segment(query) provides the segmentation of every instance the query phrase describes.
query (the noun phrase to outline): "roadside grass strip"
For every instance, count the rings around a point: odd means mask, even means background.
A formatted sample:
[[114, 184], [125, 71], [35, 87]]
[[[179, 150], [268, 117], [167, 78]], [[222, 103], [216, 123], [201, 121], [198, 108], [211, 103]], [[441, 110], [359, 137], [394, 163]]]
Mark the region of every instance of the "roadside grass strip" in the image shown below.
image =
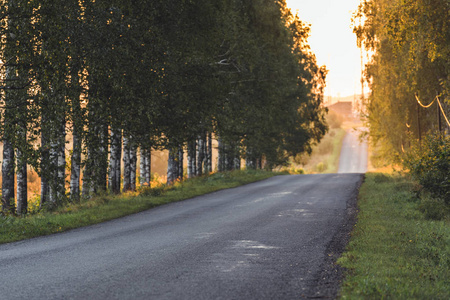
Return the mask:
[[146, 210], [160, 205], [183, 200], [220, 190], [235, 187], [269, 178], [273, 176], [285, 174], [272, 172], [247, 170], [219, 173], [191, 179], [168, 186], [161, 185], [155, 188], [143, 188], [137, 192], [118, 195], [112, 195], [108, 194], [100, 195], [88, 200], [84, 200], [79, 203], [69, 203], [52, 212], [43, 211], [21, 217], [5, 216], [0, 216], [0, 244], [46, 235], [95, 224]]
[[380, 173], [368, 173], [360, 191], [358, 220], [346, 251], [337, 263], [347, 269], [346, 276], [341, 289], [341, 299], [450, 299], [450, 219], [448, 214], [440, 220], [427, 219], [426, 215], [423, 211], [423, 202], [414, 191], [415, 187], [413, 182], [401, 175], [392, 175]]

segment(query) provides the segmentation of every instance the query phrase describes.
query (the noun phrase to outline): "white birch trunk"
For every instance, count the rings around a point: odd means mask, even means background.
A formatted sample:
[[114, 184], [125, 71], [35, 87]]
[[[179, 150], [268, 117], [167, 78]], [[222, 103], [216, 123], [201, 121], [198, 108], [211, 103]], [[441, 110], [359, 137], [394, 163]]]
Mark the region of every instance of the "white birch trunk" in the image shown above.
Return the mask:
[[[84, 198], [88, 198], [92, 192], [93, 188], [92, 187], [92, 174], [91, 169], [90, 169], [88, 164], [85, 164], [85, 166], [83, 172], [82, 191], [82, 195]], [[90, 151], [91, 151], [88, 147], [87, 152], [87, 154], [86, 161], [89, 162], [91, 154]]]
[[184, 171], [183, 167], [184, 161], [184, 153], [183, 148], [184, 147], [180, 146], [178, 152], [178, 174], [177, 178], [181, 180], [183, 180]]
[[195, 177], [196, 173], [196, 142], [195, 140], [193, 141], [188, 142], [187, 157], [187, 174], [188, 178], [191, 178]]
[[[49, 147], [47, 134], [43, 131], [41, 134], [41, 160], [40, 164], [41, 170], [41, 199], [40, 206], [42, 209], [47, 201], [48, 203], [49, 190], [48, 179], [49, 173], [48, 175], [49, 169], [48, 171], [49, 163]], [[42, 120], [43, 124], [45, 124], [46, 120], [45, 116], [42, 116]]]
[[256, 159], [252, 151], [249, 147], [247, 147], [246, 154], [246, 169], [250, 169], [252, 170], [256, 169]]
[[202, 136], [199, 136], [197, 141], [196, 160], [197, 165], [196, 170], [196, 174], [197, 176], [201, 176], [203, 171], [204, 151], [204, 141], [202, 138]]
[[94, 168], [95, 176], [95, 192], [97, 193], [101, 191], [107, 191], [108, 163], [108, 134], [109, 136], [108, 128], [105, 124], [101, 124], [98, 126], [99, 134], [99, 138], [98, 155], [95, 160], [95, 170]]
[[2, 174], [2, 205], [4, 211], [14, 211], [14, 199], [15, 201], [14, 192], [14, 150], [12, 145], [9, 141], [4, 139], [3, 142], [3, 151]]
[[81, 150], [82, 144], [81, 140], [80, 133], [76, 127], [75, 127], [73, 131], [73, 150], [71, 158], [71, 166], [70, 189], [70, 197], [72, 201], [78, 201], [80, 198], [80, 184], [81, 162]]
[[145, 177], [145, 181], [150, 187], [151, 177], [151, 148], [148, 148], [146, 152], [145, 159], [145, 165], [144, 163], [145, 171], [144, 173]]
[[145, 173], [146, 173], [145, 167], [146, 165], [146, 150], [141, 144], [140, 149], [140, 154], [139, 173], [139, 182], [141, 186], [147, 185], [147, 182], [145, 181], [146, 177]]
[[120, 168], [121, 152], [121, 144], [122, 134], [120, 129], [112, 128], [111, 131], [111, 145], [109, 167], [109, 188], [112, 193], [116, 194], [120, 193], [120, 178], [121, 172]]
[[[27, 205], [28, 207], [27, 198], [27, 167], [26, 158], [24, 154], [21, 150], [17, 149], [17, 154], [16, 152], [17, 160], [17, 214], [21, 215], [27, 213]], [[19, 131], [18, 135], [22, 142], [26, 142], [26, 133]]]
[[223, 172], [224, 170], [224, 149], [222, 140], [219, 136], [218, 141], [218, 170], [219, 172]]
[[210, 173], [213, 171], [212, 166], [212, 136], [211, 132], [209, 133], [208, 134], [208, 139], [207, 156], [207, 163], [208, 169], [207, 167], [207, 172]]
[[57, 196], [59, 201], [63, 199], [65, 196], [65, 177], [66, 163], [65, 146], [66, 130], [66, 126], [64, 118], [62, 122], [60, 129], [62, 130], [59, 133], [58, 139], [57, 158], [57, 166], [58, 170], [57, 174], [58, 178], [57, 189]]
[[136, 190], [137, 162], [137, 147], [134, 142], [131, 142], [130, 153], [130, 187], [132, 191], [135, 191]]
[[167, 185], [171, 185], [174, 183], [176, 174], [176, 167], [175, 156], [176, 152], [172, 149], [169, 149], [168, 165], [167, 174]]
[[130, 140], [128, 136], [124, 134], [123, 141], [123, 155], [124, 171], [123, 186], [123, 190], [124, 192], [132, 190], [131, 189], [131, 169], [130, 163], [131, 165], [130, 156]]

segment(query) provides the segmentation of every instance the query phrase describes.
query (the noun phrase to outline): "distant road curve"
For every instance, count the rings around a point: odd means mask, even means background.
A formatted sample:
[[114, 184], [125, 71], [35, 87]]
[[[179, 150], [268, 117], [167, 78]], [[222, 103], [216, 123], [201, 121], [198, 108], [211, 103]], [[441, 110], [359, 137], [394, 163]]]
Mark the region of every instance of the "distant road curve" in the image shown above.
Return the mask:
[[339, 164], [338, 173], [366, 173], [368, 168], [368, 146], [366, 141], [360, 142], [359, 137], [359, 132], [352, 129], [348, 129], [346, 134], [343, 143], [340, 156], [340, 160]]

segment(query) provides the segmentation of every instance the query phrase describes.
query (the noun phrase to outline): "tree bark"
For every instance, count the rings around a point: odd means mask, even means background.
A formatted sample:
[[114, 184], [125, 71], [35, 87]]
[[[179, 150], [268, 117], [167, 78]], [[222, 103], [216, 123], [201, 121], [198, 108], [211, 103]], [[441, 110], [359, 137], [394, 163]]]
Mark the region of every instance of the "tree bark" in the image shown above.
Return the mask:
[[184, 162], [184, 153], [183, 148], [180, 144], [178, 151], [178, 171], [177, 180], [178, 178], [181, 182], [183, 180], [184, 172], [183, 164]]
[[187, 157], [188, 162], [187, 163], [187, 174], [188, 178], [192, 178], [195, 177], [196, 173], [196, 141], [194, 140], [188, 142]]
[[[28, 206], [27, 199], [27, 162], [25, 153], [21, 150], [17, 148], [17, 155], [16, 153], [17, 159], [17, 214], [21, 215], [27, 213]], [[18, 139], [20, 139], [20, 144], [26, 144], [26, 129], [20, 126], [18, 133]]]
[[210, 173], [213, 171], [212, 166], [212, 133], [210, 132], [209, 131], [208, 136], [207, 159], [207, 163], [208, 169], [207, 167], [207, 172]]
[[168, 165], [167, 174], [167, 185], [171, 185], [175, 182], [176, 178], [177, 170], [176, 157], [175, 159], [176, 153], [177, 152], [173, 150], [175, 149], [169, 149]]
[[123, 187], [123, 191], [126, 192], [131, 190], [131, 170], [130, 149], [130, 140], [129, 136], [125, 135], [124, 134], [123, 141], [123, 158], [124, 168]]
[[145, 181], [150, 187], [151, 177], [151, 148], [149, 147], [146, 152], [145, 159], [145, 165], [144, 163], [145, 170], [144, 175], [145, 173]]
[[219, 136], [218, 141], [218, 170], [219, 172], [223, 172], [224, 171], [225, 153], [222, 139]]
[[205, 151], [204, 150], [204, 146], [205, 142], [202, 135], [200, 135], [197, 140], [197, 148], [196, 161], [197, 165], [196, 170], [196, 174], [197, 176], [201, 176], [203, 173], [203, 165], [205, 157], [204, 156]]
[[73, 134], [73, 151], [71, 157], [71, 166], [70, 189], [70, 197], [72, 201], [79, 201], [80, 197], [80, 184], [81, 162], [81, 158], [82, 144], [81, 133], [78, 127], [74, 125]]
[[131, 142], [130, 149], [130, 187], [132, 191], [135, 191], [136, 189], [136, 185], [137, 165], [137, 147], [135, 143], [133, 142]]
[[[14, 185], [14, 150], [11, 142], [4, 135], [3, 144], [3, 152], [2, 175], [2, 206], [4, 212], [14, 212], [15, 208]], [[5, 117], [4, 121], [5, 123], [9, 121]]]
[[120, 184], [121, 170], [120, 165], [122, 144], [121, 142], [122, 138], [122, 134], [121, 130], [116, 128], [111, 128], [111, 151], [110, 158], [109, 165], [110, 163], [109, 172], [109, 188], [112, 193], [116, 194], [120, 194]]
[[257, 165], [256, 159], [252, 151], [249, 147], [247, 147], [246, 156], [246, 169], [253, 170], [257, 169], [256, 168], [256, 163]]
[[145, 186], [147, 184], [145, 180], [146, 178], [145, 172], [146, 172], [145, 168], [146, 158], [146, 150], [141, 144], [140, 149], [140, 154], [139, 173], [139, 182], [141, 186]]
[[43, 125], [41, 127], [41, 160], [40, 165], [41, 173], [40, 171], [41, 183], [41, 195], [40, 208], [43, 208], [48, 201], [49, 193], [49, 184], [48, 180], [49, 172], [49, 159], [50, 161], [49, 152], [50, 146], [48, 136], [46, 132], [45, 133], [46, 125], [45, 127], [46, 121], [46, 117], [44, 113], [42, 116], [42, 121]]

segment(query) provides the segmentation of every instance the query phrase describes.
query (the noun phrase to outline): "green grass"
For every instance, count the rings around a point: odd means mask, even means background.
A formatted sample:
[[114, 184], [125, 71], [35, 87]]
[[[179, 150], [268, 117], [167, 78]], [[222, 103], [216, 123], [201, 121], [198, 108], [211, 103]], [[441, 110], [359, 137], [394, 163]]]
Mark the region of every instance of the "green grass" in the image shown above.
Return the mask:
[[[427, 213], [428, 206], [423, 204], [433, 200], [428, 199], [420, 200], [414, 191], [415, 187], [413, 182], [402, 176], [377, 173], [368, 173], [360, 192], [358, 221], [355, 227], [347, 250], [339, 260], [339, 264], [347, 269], [347, 274], [342, 286], [341, 299], [450, 299], [450, 224], [448, 212], [448, 207], [441, 206], [440, 210], [447, 210], [446, 216], [440, 216], [441, 220], [431, 220]], [[440, 206], [439, 201], [434, 201], [435, 205]]]
[[151, 189], [143, 189], [139, 193], [119, 195], [103, 195], [75, 204], [68, 204], [53, 212], [42, 212], [21, 217], [0, 216], [0, 243], [5, 243], [51, 234], [98, 223], [146, 210], [161, 205], [190, 198], [223, 189], [230, 188], [265, 179], [282, 173], [276, 173], [264, 171], [235, 171], [231, 172], [218, 173], [208, 176], [187, 180], [169, 187], [162, 187]]

